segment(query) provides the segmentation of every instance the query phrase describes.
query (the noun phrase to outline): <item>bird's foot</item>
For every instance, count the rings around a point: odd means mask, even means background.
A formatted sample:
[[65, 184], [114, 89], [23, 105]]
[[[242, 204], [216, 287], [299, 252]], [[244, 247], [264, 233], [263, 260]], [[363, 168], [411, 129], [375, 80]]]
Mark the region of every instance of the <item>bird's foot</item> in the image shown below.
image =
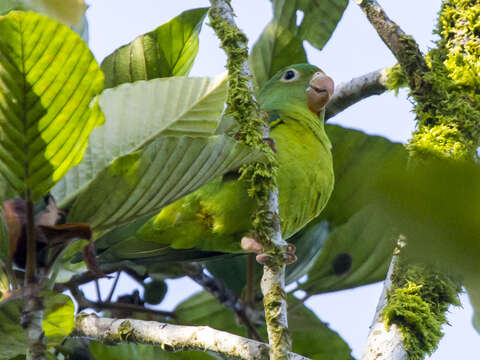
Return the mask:
[[[241, 241], [241, 245], [242, 249], [248, 252], [252, 252], [257, 253], [256, 260], [259, 264], [264, 265], [271, 261], [273, 257], [272, 255], [263, 252], [263, 247], [256, 239], [249, 237], [243, 237]], [[292, 244], [288, 244], [284, 256], [285, 263], [288, 265], [294, 263], [297, 259], [295, 252], [295, 246]]]
[[264, 139], [263, 137], [264, 142], [266, 142], [275, 154], [276, 152], [277, 154], [277, 150], [275, 145], [275, 141], [274, 139], [269, 137], [265, 137]]

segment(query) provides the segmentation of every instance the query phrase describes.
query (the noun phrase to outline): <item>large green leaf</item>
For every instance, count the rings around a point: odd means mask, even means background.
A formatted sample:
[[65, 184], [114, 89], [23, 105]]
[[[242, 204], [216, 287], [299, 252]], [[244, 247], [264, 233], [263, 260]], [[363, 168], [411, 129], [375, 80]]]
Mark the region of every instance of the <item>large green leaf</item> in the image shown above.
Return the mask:
[[131, 222], [145, 216], [152, 215], [166, 205], [180, 198], [229, 171], [238, 168], [243, 164], [261, 158], [261, 153], [238, 143], [230, 137], [224, 135], [207, 137], [175, 136], [160, 136], [140, 150], [118, 158], [99, 174], [95, 179], [78, 197], [69, 211], [68, 222], [88, 222], [96, 232]]
[[[393, 249], [398, 238], [398, 232], [393, 226], [389, 218], [384, 214], [383, 209], [375, 205], [371, 205], [364, 208], [349, 219], [346, 223], [335, 228], [330, 234], [314, 266], [309, 272], [308, 281], [299, 285], [299, 289], [305, 290], [310, 294], [314, 294], [350, 288], [383, 280], [387, 272], [391, 260]], [[307, 226], [307, 232], [319, 226], [315, 223]]]
[[[336, 181], [333, 193], [323, 213], [311, 222], [304, 231], [308, 234], [319, 228], [323, 228], [326, 222], [330, 229], [330, 234], [313, 268], [309, 273], [309, 281], [299, 286], [311, 293], [318, 293], [353, 287], [381, 280], [385, 277], [394, 246], [399, 233], [394, 226], [391, 217], [387, 216], [379, 201], [381, 197], [377, 186], [386, 166], [394, 166], [400, 169], [406, 169], [407, 155], [403, 145], [391, 142], [382, 137], [368, 135], [362, 132], [328, 124], [326, 128], [333, 145], [334, 172]], [[301, 241], [301, 233], [297, 241]]]
[[[348, 345], [345, 343], [337, 333], [328, 328], [328, 326], [318, 319], [315, 314], [304, 306], [299, 306], [289, 313], [289, 331], [292, 335], [293, 345], [292, 351], [316, 360], [328, 359], [335, 360], [347, 360], [352, 359]], [[234, 314], [223, 305], [218, 302], [218, 300], [208, 293], [202, 292], [194, 295], [177, 306], [175, 312], [177, 321], [182, 324], [193, 325], [206, 325], [217, 329], [226, 331], [246, 337], [246, 329], [236, 321]], [[261, 336], [266, 340], [266, 328], [263, 326], [258, 329]]]
[[177, 77], [136, 82], [105, 90], [102, 94], [99, 101], [106, 118], [105, 125], [94, 130], [90, 137], [90, 141], [81, 164], [72, 169], [67, 175], [52, 191], [59, 204], [64, 204], [71, 200], [93, 180], [99, 172], [108, 166], [110, 162], [116, 158], [138, 150], [146, 144], [151, 142], [160, 135], [176, 135], [189, 134], [197, 136], [201, 136], [213, 134], [220, 120], [220, 115], [223, 110], [226, 93], [226, 76], [222, 75], [215, 78], [195, 78]]
[[174, 76], [183, 76], [188, 74], [198, 51], [199, 42], [198, 37], [208, 8], [200, 8], [186, 11], [168, 22], [160, 26], [153, 31], [140, 36], [130, 43], [116, 50], [103, 61], [101, 67], [105, 74], [105, 87], [112, 87], [127, 82]]
[[[250, 65], [255, 76], [256, 85], [258, 89], [280, 69], [291, 64], [307, 62], [306, 54], [302, 44], [305, 39], [318, 49], [322, 49], [335, 29], [348, 3], [348, 0], [273, 0], [274, 18], [266, 28], [253, 48], [250, 60]], [[304, 16], [301, 24], [297, 25], [297, 11], [302, 11]]]
[[72, 167], [80, 162], [88, 142], [88, 136], [92, 129], [103, 122], [103, 116], [97, 104], [90, 105], [95, 96], [101, 91], [103, 84], [103, 75], [94, 58], [81, 38], [66, 26], [34, 13], [12, 12], [0, 18], [0, 33], [2, 37], [0, 44], [0, 127], [3, 135], [0, 139], [0, 171], [1, 183], [7, 183], [16, 193], [23, 194], [26, 188], [30, 189], [33, 198], [37, 199], [49, 191], [68, 171]]

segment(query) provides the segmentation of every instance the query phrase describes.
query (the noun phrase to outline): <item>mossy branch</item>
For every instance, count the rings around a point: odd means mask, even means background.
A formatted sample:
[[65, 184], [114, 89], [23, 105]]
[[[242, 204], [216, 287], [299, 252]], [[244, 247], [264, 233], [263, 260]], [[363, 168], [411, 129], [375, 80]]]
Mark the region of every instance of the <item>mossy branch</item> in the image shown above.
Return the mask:
[[378, 34], [396, 58], [404, 71], [408, 79], [409, 85], [413, 92], [424, 93], [428, 93], [429, 89], [429, 85], [425, 80], [424, 75], [429, 69], [423, 55], [420, 50], [418, 45], [412, 37], [405, 34], [403, 30], [394, 22], [389, 18], [383, 9], [376, 0], [355, 0], [366, 15], [370, 22], [376, 30]]
[[221, 42], [222, 47], [227, 55], [227, 68], [229, 72], [228, 85], [227, 111], [239, 125], [240, 129], [236, 136], [238, 140], [254, 147], [263, 149], [267, 156], [267, 161], [246, 165], [241, 169], [241, 178], [250, 182], [249, 194], [258, 201], [258, 208], [253, 220], [253, 236], [262, 244], [264, 252], [268, 252], [272, 257], [268, 264], [264, 266], [264, 275], [262, 279], [262, 290], [264, 297], [264, 307], [270, 346], [270, 358], [274, 360], [287, 359], [291, 344], [288, 332], [286, 294], [284, 290], [285, 268], [285, 253], [288, 245], [282, 238], [280, 230], [280, 220], [278, 212], [278, 192], [276, 177], [278, 164], [272, 150], [262, 139], [269, 137], [269, 128], [264, 115], [260, 112], [254, 97], [253, 87], [248, 66], [248, 55], [247, 38], [238, 28], [235, 23], [233, 10], [229, 0], [210, 0], [211, 8], [209, 15], [211, 24]]
[[[73, 337], [84, 337], [111, 345], [123, 343], [146, 344], [160, 346], [163, 350], [171, 352], [182, 351], [206, 351], [218, 353], [229, 359], [262, 360], [269, 360], [269, 345], [205, 326], [185, 326], [149, 321], [130, 319], [122, 319], [100, 318], [95, 315], [80, 314], [76, 316]], [[302, 356], [290, 352], [286, 355], [289, 360], [309, 360]]]
[[[397, 58], [408, 79], [417, 118], [417, 129], [408, 145], [412, 166], [417, 166], [420, 162], [434, 158], [443, 158], [466, 161], [471, 161], [478, 157], [476, 151], [480, 144], [480, 78], [479, 73], [480, 41], [475, 22], [480, 14], [480, 3], [463, 0], [445, 0], [440, 11], [437, 32], [440, 36], [437, 46], [424, 58], [413, 38], [405, 35], [398, 25], [391, 21], [377, 2], [373, 0], [356, 0], [383, 40]], [[399, 359], [421, 359], [435, 350], [443, 334], [441, 328], [446, 321], [445, 313], [451, 304], [458, 305], [457, 295], [460, 290], [459, 284], [447, 274], [437, 270], [431, 265], [413, 265], [401, 257], [393, 265], [386, 282], [391, 284], [390, 289], [386, 294], [387, 301], [381, 306], [381, 321], [385, 326], [396, 325], [389, 330], [395, 332], [396, 326], [401, 330], [402, 336], [400, 344], [403, 352]], [[367, 348], [375, 341], [375, 328], [373, 327]], [[373, 358], [366, 354], [363, 359]], [[385, 360], [392, 357], [380, 357]]]

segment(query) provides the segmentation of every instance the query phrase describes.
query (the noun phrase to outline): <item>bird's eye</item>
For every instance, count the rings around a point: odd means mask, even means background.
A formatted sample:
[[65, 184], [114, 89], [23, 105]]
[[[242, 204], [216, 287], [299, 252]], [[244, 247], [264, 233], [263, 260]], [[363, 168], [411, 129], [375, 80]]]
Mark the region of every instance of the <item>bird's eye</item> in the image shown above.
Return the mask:
[[298, 71], [294, 69], [290, 69], [286, 71], [285, 72], [283, 75], [281, 80], [284, 82], [290, 82], [295, 80], [298, 79], [299, 75]]

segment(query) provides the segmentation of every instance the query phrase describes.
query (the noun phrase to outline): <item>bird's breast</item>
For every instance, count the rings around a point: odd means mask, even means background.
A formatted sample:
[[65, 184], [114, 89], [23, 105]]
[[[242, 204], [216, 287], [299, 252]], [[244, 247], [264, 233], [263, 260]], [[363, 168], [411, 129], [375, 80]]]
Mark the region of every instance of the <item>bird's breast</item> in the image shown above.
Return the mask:
[[298, 122], [286, 122], [270, 133], [276, 144], [279, 165], [278, 181], [279, 189], [279, 209], [282, 222], [282, 234], [284, 238], [288, 238], [302, 228], [322, 211], [326, 204], [333, 189], [334, 178], [331, 153], [328, 141], [321, 141], [318, 134], [314, 134]]

